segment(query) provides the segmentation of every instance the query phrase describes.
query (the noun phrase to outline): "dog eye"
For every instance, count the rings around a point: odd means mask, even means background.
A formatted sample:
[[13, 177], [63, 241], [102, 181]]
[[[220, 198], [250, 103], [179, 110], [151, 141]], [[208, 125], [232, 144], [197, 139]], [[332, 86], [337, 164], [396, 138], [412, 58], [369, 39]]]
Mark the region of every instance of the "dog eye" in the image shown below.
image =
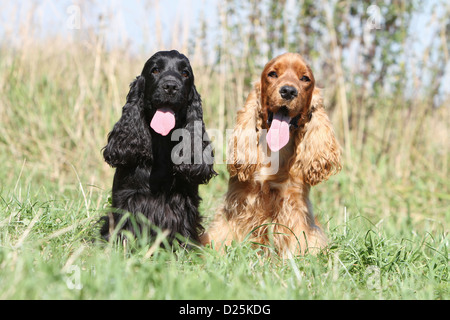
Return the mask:
[[278, 78], [278, 76], [276, 72], [273, 71], [269, 73], [268, 76], [272, 78]]
[[190, 77], [189, 76], [189, 72], [185, 70], [181, 72], [181, 75], [186, 78]]
[[300, 81], [309, 82], [311, 81], [309, 77], [305, 76], [304, 75], [301, 79], [300, 77]]
[[160, 73], [160, 69], [156, 67], [152, 69], [151, 72], [152, 74], [156, 75]]

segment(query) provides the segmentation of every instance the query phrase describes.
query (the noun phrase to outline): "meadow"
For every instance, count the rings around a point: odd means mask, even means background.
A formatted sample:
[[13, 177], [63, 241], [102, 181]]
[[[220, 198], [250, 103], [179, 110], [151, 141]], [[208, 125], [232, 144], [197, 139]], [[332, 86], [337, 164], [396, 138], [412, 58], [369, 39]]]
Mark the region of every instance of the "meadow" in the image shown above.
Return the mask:
[[[96, 241], [98, 220], [109, 208], [113, 171], [103, 160], [101, 150], [106, 143], [106, 136], [120, 116], [130, 82], [139, 74], [145, 61], [153, 52], [130, 53], [124, 48], [106, 48], [100, 33], [92, 32], [84, 38], [72, 41], [56, 36], [40, 39], [25, 36], [20, 47], [10, 47], [6, 41], [0, 43], [0, 289], [0, 299], [352, 299], [449, 299], [449, 255], [450, 189], [449, 96], [433, 106], [436, 90], [423, 89], [422, 83], [413, 83], [424, 90], [410, 96], [397, 92], [406, 89], [404, 69], [388, 94], [376, 85], [370, 93], [336, 60], [330, 77], [327, 69], [314, 68], [320, 64], [314, 50], [308, 51], [317, 78], [326, 89], [325, 102], [344, 151], [344, 167], [339, 174], [313, 188], [311, 194], [314, 210], [329, 237], [329, 249], [317, 255], [298, 256], [283, 260], [275, 256], [264, 256], [249, 243], [235, 244], [223, 255], [209, 248], [166, 250], [138, 238], [124, 246]], [[241, 55], [222, 51], [216, 66], [203, 62], [204, 52], [201, 41], [186, 46], [194, 69], [197, 88], [202, 96], [206, 126], [223, 130], [233, 127], [235, 113], [243, 104], [251, 86], [270, 55], [256, 59], [251, 53], [253, 34], [249, 33], [243, 41], [248, 45]], [[219, 164], [215, 166], [219, 175], [201, 189], [202, 199], [201, 210], [207, 226], [226, 192], [228, 176], [225, 165]], [[225, 44], [230, 44], [236, 31], [231, 25], [220, 25]], [[282, 49], [298, 51], [287, 43]], [[163, 234], [157, 240], [164, 243]]]

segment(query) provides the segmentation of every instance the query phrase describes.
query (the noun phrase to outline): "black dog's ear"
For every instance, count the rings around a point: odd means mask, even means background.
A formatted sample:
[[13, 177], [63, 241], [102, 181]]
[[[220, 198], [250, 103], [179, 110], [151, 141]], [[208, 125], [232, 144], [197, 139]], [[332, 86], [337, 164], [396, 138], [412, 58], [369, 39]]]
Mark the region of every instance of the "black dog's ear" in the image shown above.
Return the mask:
[[149, 126], [145, 121], [144, 104], [145, 78], [139, 75], [130, 85], [130, 90], [127, 96], [127, 101], [122, 110], [122, 115], [119, 121], [114, 125], [113, 129], [108, 136], [108, 143], [104, 148], [103, 154], [105, 161], [113, 167], [122, 166], [132, 166], [141, 163], [147, 163], [152, 161], [152, 155], [151, 136]]
[[205, 125], [203, 119], [203, 114], [201, 98], [194, 85], [193, 85], [190, 97], [191, 98], [187, 109], [185, 132], [189, 134], [182, 138], [189, 138], [190, 148], [186, 148], [191, 151], [189, 156], [184, 158], [187, 161], [174, 165], [174, 171], [183, 176], [190, 182], [199, 184], [202, 183], [206, 183], [217, 174], [213, 168], [214, 156], [211, 142], [206, 132]]

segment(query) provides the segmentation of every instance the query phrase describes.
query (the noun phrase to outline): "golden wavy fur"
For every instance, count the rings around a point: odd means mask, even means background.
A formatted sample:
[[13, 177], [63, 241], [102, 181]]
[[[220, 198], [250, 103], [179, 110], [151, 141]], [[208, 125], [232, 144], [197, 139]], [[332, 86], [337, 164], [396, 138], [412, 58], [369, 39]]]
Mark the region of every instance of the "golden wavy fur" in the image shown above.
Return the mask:
[[[236, 125], [229, 143], [228, 156], [229, 185], [224, 204], [213, 221], [207, 235], [203, 239], [204, 243], [213, 243], [216, 248], [230, 244], [232, 240], [242, 241], [247, 239], [266, 248], [271, 246], [282, 256], [289, 254], [301, 254], [325, 247], [327, 242], [326, 236], [314, 217], [311, 203], [309, 197], [310, 187], [316, 185], [341, 169], [341, 149], [333, 131], [332, 126], [323, 106], [323, 102], [319, 89], [315, 88], [315, 80], [310, 68], [299, 54], [287, 53], [272, 60], [265, 67], [260, 81], [255, 84], [247, 99], [244, 108], [238, 112]], [[264, 138], [270, 123], [270, 114], [276, 114], [283, 107], [291, 120], [289, 134], [289, 142], [276, 154], [264, 145]], [[294, 95], [283, 98], [282, 88], [288, 86], [292, 89]], [[278, 161], [278, 171], [271, 168], [276, 157]]]

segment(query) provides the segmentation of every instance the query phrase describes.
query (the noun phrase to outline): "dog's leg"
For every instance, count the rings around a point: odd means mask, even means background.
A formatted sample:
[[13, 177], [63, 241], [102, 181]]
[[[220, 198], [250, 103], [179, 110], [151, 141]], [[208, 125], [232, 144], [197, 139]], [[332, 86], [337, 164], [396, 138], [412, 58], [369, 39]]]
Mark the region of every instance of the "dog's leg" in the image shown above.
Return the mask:
[[215, 218], [207, 232], [202, 239], [202, 244], [205, 245], [209, 244], [218, 251], [222, 251], [225, 246], [229, 246], [234, 238], [231, 226], [232, 222], [227, 220], [222, 209], [217, 214]]

